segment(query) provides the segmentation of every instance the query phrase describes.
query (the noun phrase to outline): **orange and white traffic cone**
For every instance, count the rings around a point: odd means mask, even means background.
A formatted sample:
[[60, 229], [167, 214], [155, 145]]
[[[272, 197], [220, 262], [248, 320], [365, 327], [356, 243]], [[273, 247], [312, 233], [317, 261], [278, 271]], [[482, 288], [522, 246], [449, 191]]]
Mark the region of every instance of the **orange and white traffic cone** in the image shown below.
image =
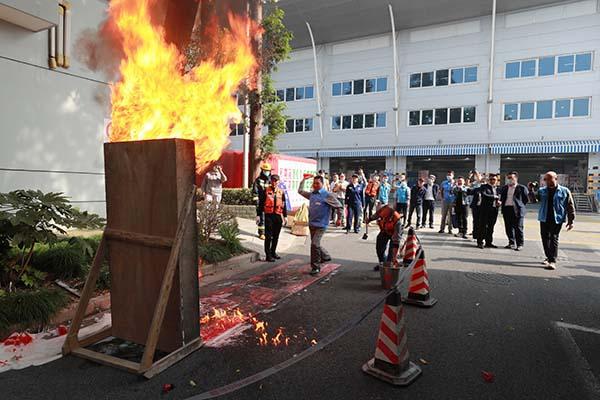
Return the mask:
[[419, 256], [415, 263], [412, 273], [408, 291], [408, 296], [403, 299], [404, 303], [425, 307], [431, 307], [437, 303], [437, 299], [430, 296], [429, 277], [427, 272], [425, 254], [423, 250], [421, 249]]
[[403, 247], [403, 263], [405, 267], [409, 265], [415, 258], [418, 247], [418, 241], [417, 237], [413, 228], [409, 228], [407, 237]]
[[364, 372], [377, 378], [392, 384], [402, 386], [407, 386], [419, 376], [422, 372], [420, 368], [409, 360], [409, 355], [404, 314], [400, 292], [394, 291], [387, 296], [381, 320], [374, 358], [365, 363], [362, 368]]

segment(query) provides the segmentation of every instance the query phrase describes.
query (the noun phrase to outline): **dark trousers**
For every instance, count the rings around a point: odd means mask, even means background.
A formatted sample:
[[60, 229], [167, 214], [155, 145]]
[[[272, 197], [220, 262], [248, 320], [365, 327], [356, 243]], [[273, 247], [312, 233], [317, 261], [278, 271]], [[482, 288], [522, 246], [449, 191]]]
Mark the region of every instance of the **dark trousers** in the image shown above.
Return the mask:
[[372, 216], [374, 207], [375, 206], [376, 198], [374, 197], [369, 196], [365, 196], [366, 203], [364, 213], [364, 217], [365, 221]]
[[514, 207], [509, 206], [507, 207], [503, 207], [502, 210], [503, 215], [506, 234], [510, 245], [521, 247], [524, 245], [524, 218], [516, 214]]
[[331, 257], [327, 251], [321, 246], [321, 241], [326, 229], [317, 227], [309, 226], [309, 229], [311, 237], [311, 250], [310, 255], [311, 265], [312, 269], [316, 269], [320, 268], [320, 264], [331, 260]]
[[267, 258], [272, 257], [276, 254], [276, 250], [281, 230], [283, 224], [282, 215], [276, 214], [264, 214], [265, 222], [265, 237], [264, 246], [265, 254]]
[[477, 237], [477, 244], [483, 244], [485, 240], [485, 245], [489, 245], [493, 244], [493, 237], [494, 227], [496, 223], [498, 214], [498, 208], [492, 207], [480, 207], [479, 212], [478, 218]]
[[403, 224], [406, 224], [407, 214], [408, 203], [401, 203], [397, 202], [395, 208], [396, 211], [402, 214], [402, 218]]
[[432, 227], [434, 223], [434, 222], [435, 200], [424, 200], [423, 206], [423, 210], [422, 225], [425, 226], [426, 224], [427, 216], [429, 213], [429, 226]]
[[[376, 242], [376, 251], [379, 263], [387, 262], [391, 262], [393, 244], [392, 237], [385, 232], [379, 231], [381, 232], [377, 235]], [[385, 254], [387, 249], [387, 255]], [[388, 242], [389, 244], [389, 250], [388, 247]]]
[[412, 225], [412, 217], [414, 212], [416, 211], [416, 225], [418, 229], [420, 222], [422, 218], [423, 205], [421, 204], [410, 204], [410, 207], [408, 215], [408, 225]]
[[477, 238], [478, 236], [477, 232], [478, 230], [478, 222], [479, 210], [479, 206], [473, 206], [475, 207], [471, 207], [472, 219], [472, 228], [473, 238]]
[[338, 224], [338, 220], [340, 225], [343, 225], [345, 221], [345, 199], [343, 198], [337, 198], [340, 203], [342, 206], [341, 208], [333, 209], [332, 208], [332, 212], [334, 213], [334, 215], [333, 219], [336, 224]]
[[349, 203], [347, 207], [348, 209], [348, 214], [346, 224], [346, 230], [350, 230], [352, 226], [353, 221], [353, 228], [356, 233], [360, 230], [360, 216], [362, 212], [362, 208], [361, 204], [355, 204]]
[[463, 235], [467, 235], [468, 225], [467, 221], [468, 211], [468, 206], [464, 205], [455, 205], [455, 214], [458, 226], [459, 233]]
[[258, 224], [258, 235], [260, 236], [265, 234], [265, 216], [264, 212], [262, 212], [258, 215], [260, 218]]
[[549, 262], [556, 262], [558, 254], [559, 236], [562, 226], [562, 224], [551, 223], [545, 222], [540, 222], [540, 226], [541, 236], [543, 247], [545, 255]]

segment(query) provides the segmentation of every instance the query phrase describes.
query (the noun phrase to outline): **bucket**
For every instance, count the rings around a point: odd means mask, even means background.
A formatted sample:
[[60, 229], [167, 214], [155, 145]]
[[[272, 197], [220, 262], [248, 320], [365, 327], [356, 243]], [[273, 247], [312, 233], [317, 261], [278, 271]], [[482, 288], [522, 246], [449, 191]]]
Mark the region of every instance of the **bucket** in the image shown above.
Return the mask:
[[395, 285], [399, 278], [400, 268], [395, 268], [392, 263], [386, 262], [380, 269], [380, 274], [382, 287], [387, 290], [391, 289]]

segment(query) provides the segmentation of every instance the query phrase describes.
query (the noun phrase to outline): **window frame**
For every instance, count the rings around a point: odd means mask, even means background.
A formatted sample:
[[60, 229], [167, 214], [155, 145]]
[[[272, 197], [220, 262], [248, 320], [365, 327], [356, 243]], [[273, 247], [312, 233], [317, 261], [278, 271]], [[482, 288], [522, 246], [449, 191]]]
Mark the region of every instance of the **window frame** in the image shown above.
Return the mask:
[[[387, 128], [387, 112], [383, 111], [369, 111], [369, 112], [346, 114], [336, 115], [331, 115], [331, 129], [332, 133], [338, 133], [338, 131], [355, 131], [359, 133], [365, 131]], [[354, 116], [362, 116], [362, 128], [354, 128]], [[385, 115], [385, 126], [377, 126], [377, 117], [380, 113]], [[350, 128], [343, 128], [343, 123], [344, 117], [350, 118]], [[366, 120], [368, 115], [373, 116], [373, 126], [368, 128]], [[334, 128], [333, 123], [335, 118], [339, 118], [340, 124], [340, 128], [336, 129]]]
[[[568, 53], [542, 55], [530, 58], [510, 60], [504, 62], [504, 80], [512, 81], [515, 80], [523, 79], [546, 78], [572, 74], [580, 74], [589, 73], [594, 71], [595, 50], [587, 50], [589, 51], [584, 51]], [[549, 58], [554, 56], [554, 73], [551, 75], [540, 75], [539, 72], [540, 59]], [[573, 56], [573, 71], [559, 72], [559, 57]], [[530, 61], [535, 59], [536, 63], [535, 75], [522, 77], [522, 63], [526, 61]], [[591, 58], [590, 63], [590, 69], [586, 70], [577, 71], [577, 56], [585, 55], [589, 54]], [[519, 63], [519, 77], [506, 78], [507, 65], [513, 63]]]
[[[477, 105], [463, 105], [461, 106], [445, 106], [417, 109], [412, 109], [407, 111], [407, 120], [406, 124], [408, 128], [431, 127], [451, 127], [461, 125], [473, 125], [477, 123]], [[471, 122], [465, 122], [464, 119], [465, 108], [475, 108], [475, 121]], [[446, 124], [436, 124], [436, 110], [440, 110], [442, 109], [446, 109]], [[461, 121], [451, 123], [450, 118], [451, 110], [460, 108], [461, 116]], [[420, 117], [419, 120], [419, 124], [413, 125], [410, 124], [410, 114], [414, 112], [418, 112]], [[432, 111], [432, 124], [423, 124], [423, 119], [426, 112]]]
[[[547, 99], [535, 100], [529, 100], [508, 102], [502, 104], [502, 122], [508, 123], [521, 122], [538, 122], [558, 120], [581, 119], [590, 119], [592, 116], [592, 96], [582, 96], [580, 97]], [[538, 102], [547, 102], [552, 101], [551, 118], [538, 118]], [[588, 106], [587, 105], [588, 115], [575, 116], [574, 113], [575, 100], [583, 100], [587, 98]], [[570, 109], [569, 116], [561, 117], [556, 117], [557, 101], [564, 101], [569, 99], [569, 105]], [[510, 104], [518, 104], [517, 119], [513, 120], [504, 120], [504, 114], [505, 107]], [[529, 119], [522, 119], [521, 114], [522, 104], [533, 103], [534, 107], [533, 114], [533, 118]]]
[[[370, 77], [351, 79], [345, 79], [337, 81], [331, 83], [331, 89], [332, 97], [362, 96], [367, 95], [371, 95], [385, 93], [389, 91], [389, 76], [368, 76]], [[355, 81], [362, 81], [362, 93], [355, 93]], [[381, 79], [386, 79], [386, 90], [378, 90], [379, 86], [378, 82]], [[351, 83], [351, 90], [349, 94], [344, 94], [343, 87], [345, 83]], [[340, 84], [340, 95], [333, 95], [333, 89], [336, 84]], [[374, 81], [373, 91], [367, 91], [367, 81]]]
[[[305, 85], [299, 85], [291, 87], [286, 87], [282, 89], [278, 88], [275, 89], [275, 97], [277, 97], [276, 103], [300, 102], [309, 101], [314, 100], [315, 95], [314, 88], [314, 84], [307, 84]], [[294, 100], [287, 100], [287, 89], [293, 89], [294, 93]], [[308, 98], [306, 96], [306, 89], [312, 86], [312, 97]], [[283, 91], [284, 100], [280, 100], [276, 92]], [[301, 99], [297, 97], [298, 89], [302, 89], [303, 96]]]
[[[432, 71], [416, 72], [412, 72], [407, 75], [408, 81], [407, 86], [409, 90], [428, 89], [437, 88], [444, 88], [456, 86], [473, 85], [477, 85], [480, 81], [479, 68], [479, 64], [469, 64], [471, 65], [466, 65], [450, 67], [446, 68], [437, 68]], [[448, 83], [445, 85], [437, 85], [437, 72], [446, 70], [448, 71]], [[477, 80], [470, 82], [465, 82], [465, 78], [466, 74], [465, 72], [467, 68], [475, 68], [477, 72]], [[462, 70], [462, 82], [456, 83], [452, 83], [452, 70]], [[433, 86], [423, 86], [423, 75], [428, 73], [433, 73]], [[411, 79], [413, 75], [420, 75], [419, 86], [411, 86]]]

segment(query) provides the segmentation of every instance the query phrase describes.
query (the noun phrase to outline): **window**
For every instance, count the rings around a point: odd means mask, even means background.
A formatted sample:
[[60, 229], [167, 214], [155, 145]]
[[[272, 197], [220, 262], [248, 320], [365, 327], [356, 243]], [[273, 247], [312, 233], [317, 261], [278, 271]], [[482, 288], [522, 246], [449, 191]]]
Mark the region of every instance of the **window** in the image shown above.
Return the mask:
[[381, 128], [387, 127], [386, 126], [386, 113], [377, 113], [376, 116], [376, 127]]
[[286, 101], [294, 101], [295, 99], [295, 88], [287, 88], [286, 91]]
[[295, 132], [302, 132], [304, 128], [304, 120], [302, 119], [296, 119], [295, 122]]
[[529, 120], [534, 119], [535, 105], [535, 103], [531, 102], [527, 103], [521, 103], [520, 106], [520, 110], [519, 119], [522, 120]]
[[375, 114], [365, 114], [365, 128], [374, 128], [375, 124]]
[[592, 54], [590, 53], [583, 53], [585, 54], [580, 54], [576, 55], [575, 66], [575, 71], [579, 72], [582, 71], [588, 71], [592, 69]]
[[[290, 119], [286, 120], [286, 133], [303, 132], [308, 132], [313, 130], [313, 118], [301, 118], [299, 119]], [[333, 127], [333, 120], [332, 123], [332, 129], [337, 129]]]
[[310, 86], [306, 86], [304, 89], [304, 95], [305, 99], [313, 99], [314, 97], [314, 89], [312, 85]]
[[513, 104], [505, 104], [504, 109], [504, 120], [506, 121], [510, 121], [517, 120], [518, 118], [518, 112], [519, 104], [515, 103]]
[[246, 126], [242, 123], [238, 124], [230, 124], [230, 136], [240, 136], [244, 135], [245, 127]]
[[538, 75], [541, 76], [550, 76], [555, 74], [555, 57], [551, 56], [553, 57], [544, 57], [539, 59], [538, 68]]
[[432, 125], [433, 123], [433, 110], [422, 110], [421, 114], [422, 118], [422, 125]]
[[309, 132], [313, 130], [313, 119], [311, 118], [307, 118], [305, 119], [304, 120], [304, 131]]
[[382, 78], [377, 78], [377, 90], [378, 92], [382, 92], [387, 91], [387, 78], [385, 77], [380, 77]]
[[340, 83], [334, 83], [332, 86], [332, 96], [341, 96], [342, 88], [342, 84]]
[[343, 82], [342, 85], [342, 95], [352, 95], [352, 81], [347, 81], [349, 82]]
[[303, 100], [304, 98], [304, 87], [299, 87], [294, 90], [296, 90], [295, 95], [296, 95], [295, 100]]
[[333, 116], [332, 119], [332, 130], [340, 130], [341, 128], [341, 117], [339, 116]]
[[[386, 127], [386, 113], [367, 113], [363, 114], [358, 114], [339, 116], [332, 116], [332, 130], [351, 130], [349, 129], [358, 130]], [[341, 127], [339, 126], [341, 121]], [[312, 125], [312, 118], [311, 123]]]
[[549, 101], [539, 101], [535, 104], [537, 104], [537, 108], [536, 119], [548, 119], [552, 118], [553, 105], [553, 101], [551, 100]]
[[574, 71], [575, 61], [575, 56], [573, 55], [565, 55], [567, 56], [562, 56], [558, 57], [558, 73], [567, 73], [572, 72]]
[[282, 89], [280, 89], [276, 91], [276, 94], [279, 102], [280, 100], [281, 102], [285, 101], [285, 91]]
[[347, 115], [342, 117], [342, 129], [351, 129], [352, 125], [352, 117], [351, 115]]
[[246, 99], [244, 95], [237, 94], [237, 104], [238, 106], [242, 106], [245, 105], [246, 101], [245, 103]]
[[432, 72], [424, 72], [422, 75], [421, 81], [422, 83], [422, 87], [429, 87], [433, 86], [434, 80], [434, 73]]
[[420, 125], [421, 113], [420, 111], [410, 111], [409, 114], [409, 125], [412, 126], [416, 126]]
[[449, 75], [449, 71], [446, 69], [444, 70], [440, 70], [436, 71], [436, 86], [447, 86], [449, 82], [448, 79]]
[[293, 133], [294, 131], [294, 121], [293, 119], [289, 119], [287, 120], [286, 121], [286, 133]]
[[376, 91], [376, 87], [377, 81], [376, 79], [367, 79], [365, 82], [365, 92], [368, 93], [372, 93]]
[[441, 109], [436, 109], [435, 112], [435, 124], [438, 125], [447, 124], [448, 122], [448, 110], [447, 108], [443, 108]]
[[364, 92], [364, 80], [362, 79], [360, 80], [354, 80], [354, 90], [353, 94], [356, 95], [363, 94]]
[[355, 129], [363, 129], [364, 125], [364, 115], [362, 114], [354, 114], [353, 117], [352, 128]]
[[581, 98], [579, 99], [574, 99], [573, 102], [573, 117], [578, 117], [589, 116], [589, 107], [590, 99], [588, 98]]
[[410, 88], [417, 88], [421, 87], [421, 73], [410, 74]]
[[477, 82], [478, 74], [477, 70], [478, 71], [477, 67], [469, 67], [464, 69], [464, 82], [467, 83]]
[[537, 64], [536, 60], [528, 60], [526, 61], [522, 61], [521, 64], [521, 77], [531, 77], [536, 75], [536, 68]]
[[450, 110], [449, 121], [451, 124], [460, 123], [462, 122], [462, 109], [460, 108], [451, 108]]
[[474, 106], [469, 106], [467, 107], [463, 107], [463, 123], [474, 123], [476, 120], [476, 107]]
[[521, 63], [519, 62], [512, 62], [506, 64], [505, 73], [505, 78], [507, 79], [511, 79], [520, 77], [520, 67]]
[[578, 54], [568, 54], [557, 56], [545, 56], [529, 60], [517, 61], [506, 63], [505, 74], [505, 79], [510, 79], [522, 77], [545, 76], [552, 76], [556, 74], [561, 74], [592, 70], [592, 52], [587, 52]]
[[571, 115], [571, 100], [569, 99], [564, 99], [562, 100], [557, 100], [555, 103], [555, 118], [561, 118], [570, 117]]

